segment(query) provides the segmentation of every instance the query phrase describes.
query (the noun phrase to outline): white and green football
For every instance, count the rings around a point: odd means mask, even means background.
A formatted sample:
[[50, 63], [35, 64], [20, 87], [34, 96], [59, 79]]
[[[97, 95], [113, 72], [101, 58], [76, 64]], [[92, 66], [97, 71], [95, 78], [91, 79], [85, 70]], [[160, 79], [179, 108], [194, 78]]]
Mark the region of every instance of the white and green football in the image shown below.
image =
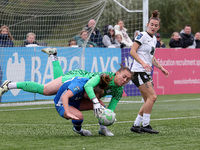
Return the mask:
[[113, 124], [115, 121], [115, 117], [116, 115], [112, 110], [108, 109], [105, 108], [105, 110], [101, 117], [98, 118], [101, 125], [109, 126]]

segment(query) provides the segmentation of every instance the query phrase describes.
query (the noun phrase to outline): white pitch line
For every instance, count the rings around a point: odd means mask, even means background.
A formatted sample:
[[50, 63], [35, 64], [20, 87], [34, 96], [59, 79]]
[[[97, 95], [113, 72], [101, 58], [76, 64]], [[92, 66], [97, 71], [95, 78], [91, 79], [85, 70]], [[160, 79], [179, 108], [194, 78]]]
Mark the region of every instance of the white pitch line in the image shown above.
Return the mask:
[[[200, 99], [200, 98], [195, 98], [197, 99], [185, 99], [171, 100], [163, 100], [161, 101], [157, 100], [156, 103], [169, 102], [175, 102], [180, 101], [178, 102], [183, 101], [199, 101]], [[139, 101], [119, 101], [119, 103], [143, 103], [145, 102]]]
[[[54, 104], [54, 102], [52, 101], [42, 101], [40, 102], [30, 102], [18, 103], [4, 104], [0, 104], [0, 107], [17, 106], [30, 106], [37, 105], [50, 104]], [[38, 108], [28, 108], [14, 109], [0, 110], [0, 112], [9, 111], [13, 111], [28, 110], [44, 109], [51, 109], [56, 107], [40, 107]], [[181, 101], [199, 101], [200, 99], [200, 98], [195, 98], [197, 99], [187, 99], [171, 100], [165, 100], [161, 101], [157, 100], [156, 103], [174, 102]], [[118, 105], [119, 104], [135, 103], [144, 103], [141, 101], [119, 101]]]
[[[49, 101], [49, 100], [47, 101], [43, 101], [31, 102], [27, 102], [11, 103], [4, 103], [6, 104], [1, 103], [0, 106], [1, 107], [5, 107], [20, 106], [27, 106], [38, 105], [53, 104], [55, 103], [53, 101]], [[170, 102], [185, 101], [199, 101], [200, 99], [200, 98], [195, 98], [197, 99], [186, 99], [170, 100], [165, 100], [161, 101], [157, 100], [156, 103], [159, 102], [159, 103], [162, 102], [160, 103], [165, 102]], [[126, 103], [144, 103], [141, 101], [119, 101], [119, 104]], [[106, 101], [105, 103], [107, 103]]]
[[16, 109], [12, 109], [0, 110], [0, 112], [13, 111], [17, 111], [30, 110], [34, 110], [47, 109], [51, 109], [56, 107], [39, 107], [37, 108], [28, 108]]
[[37, 105], [50, 104], [54, 104], [54, 101], [51, 101], [47, 100], [49, 101], [44, 101], [30, 102], [25, 102], [11, 103], [4, 103], [6, 104], [2, 103], [1, 102], [0, 107], [4, 107], [19, 106], [26, 106]]
[[[64, 124], [66, 125], [60, 124], [0, 124], [0, 126], [14, 126], [12, 125], [17, 126], [31, 126], [29, 125], [34, 126], [56, 126], [54, 125], [59, 126], [73, 126], [70, 124]], [[191, 119], [200, 118], [200, 116], [192, 116], [188, 117], [182, 117], [168, 118], [164, 118], [152, 119], [149, 121], [159, 121], [172, 120], [187, 119]], [[119, 122], [115, 122], [114, 124], [116, 124], [129, 123], [129, 122], [133, 123], [135, 121], [123, 121]], [[91, 126], [98, 125], [100, 124], [83, 124], [83, 126]]]

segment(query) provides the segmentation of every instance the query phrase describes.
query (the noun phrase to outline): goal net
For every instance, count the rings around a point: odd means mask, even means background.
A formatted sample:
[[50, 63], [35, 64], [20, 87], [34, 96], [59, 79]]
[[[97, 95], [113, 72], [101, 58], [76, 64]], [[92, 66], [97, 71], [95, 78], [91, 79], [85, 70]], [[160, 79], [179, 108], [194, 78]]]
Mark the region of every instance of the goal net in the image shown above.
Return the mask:
[[[1, 83], [6, 80], [10, 80], [15, 82], [22, 81], [33, 81], [41, 84], [45, 84], [53, 80], [53, 70], [50, 58], [40, 51], [45, 47], [56, 47], [58, 51], [58, 57], [64, 72], [67, 72], [74, 69], [84, 69], [91, 72], [104, 71], [110, 71], [115, 72], [120, 68], [119, 64], [123, 61], [126, 61], [122, 63], [131, 69], [133, 62], [129, 54], [130, 49], [121, 50], [120, 48], [103, 48], [97, 45], [95, 48], [88, 48], [85, 43], [80, 47], [69, 47], [69, 41], [79, 34], [92, 18], [96, 22], [95, 26], [99, 29], [101, 35], [103, 38], [103, 27], [108, 24], [114, 26], [116, 25], [118, 19], [122, 19], [125, 27], [130, 38], [133, 39], [135, 30], [143, 31], [143, 4], [141, 0], [6, 0], [1, 3], [0, 8], [0, 26], [6, 25], [13, 38], [13, 47], [0, 47], [0, 81]], [[1, 96], [1, 102], [11, 102], [35, 100], [46, 99], [52, 99], [54, 96], [47, 97], [37, 94], [28, 93], [21, 90], [12, 90]], [[131, 81], [125, 87], [126, 91], [124, 96], [140, 95], [140, 94]], [[29, 46], [26, 45], [28, 33], [34, 33], [36, 43]], [[88, 41], [92, 32], [90, 32], [86, 41]]]

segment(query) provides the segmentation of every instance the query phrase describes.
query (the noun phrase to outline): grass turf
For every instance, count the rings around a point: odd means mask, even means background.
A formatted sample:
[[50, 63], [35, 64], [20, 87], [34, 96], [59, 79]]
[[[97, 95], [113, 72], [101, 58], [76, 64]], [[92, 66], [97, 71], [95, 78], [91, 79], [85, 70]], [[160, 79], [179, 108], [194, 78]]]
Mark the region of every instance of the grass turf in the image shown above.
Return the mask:
[[45, 105], [9, 107], [0, 107], [0, 149], [5, 150], [51, 150], [63, 149], [74, 150], [112, 150], [110, 149], [119, 150], [131, 150], [135, 149], [156, 150], [178, 150], [182, 149], [187, 150], [198, 150], [200, 146], [199, 138], [200, 140], [200, 108], [199, 110], [200, 102], [200, 94], [185, 94], [181, 95], [168, 95], [158, 96], [158, 99], [154, 106], [151, 116], [151, 121], [150, 123], [152, 127], [161, 132], [157, 135], [151, 134], [140, 134], [132, 133], [130, 129], [142, 103], [136, 103], [142, 98], [128, 97], [124, 97], [121, 101], [130, 101], [130, 103], [124, 102], [119, 102], [119, 103], [115, 111], [117, 115], [117, 122], [108, 128], [116, 135], [113, 137], [106, 137], [98, 135], [98, 130], [99, 128], [97, 119], [93, 115], [93, 111], [87, 111], [83, 112], [84, 118], [83, 128], [89, 130], [94, 134], [90, 137], [84, 137], [79, 135], [72, 131], [72, 125], [70, 120], [66, 120], [60, 117], [56, 111], [53, 104]]

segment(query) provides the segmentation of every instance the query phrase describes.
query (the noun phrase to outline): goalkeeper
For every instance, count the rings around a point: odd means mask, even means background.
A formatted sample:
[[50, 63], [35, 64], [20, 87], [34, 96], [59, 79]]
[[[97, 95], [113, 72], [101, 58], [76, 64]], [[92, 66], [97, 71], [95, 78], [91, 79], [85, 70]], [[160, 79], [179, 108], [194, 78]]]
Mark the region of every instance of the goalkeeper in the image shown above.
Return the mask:
[[[30, 81], [22, 82], [13, 82], [6, 80], [2, 85], [0, 89], [0, 96], [1, 96], [6, 92], [11, 89], [21, 89], [28, 92], [37, 93], [44, 95], [55, 95], [64, 82], [73, 77], [79, 76], [80, 77], [93, 78], [85, 84], [85, 90], [89, 97], [92, 101], [93, 102], [93, 106], [87, 105], [82, 105], [81, 103], [80, 109], [85, 110], [92, 110], [93, 108], [95, 116], [98, 117], [98, 116], [100, 112], [99, 110], [101, 105], [100, 104], [94, 93], [93, 88], [94, 87], [99, 83], [101, 74], [104, 73], [110, 76], [112, 79], [109, 83], [108, 87], [105, 91], [103, 96], [107, 95], [111, 95], [113, 97], [112, 98], [107, 108], [114, 111], [116, 107], [118, 102], [121, 98], [123, 93], [123, 86], [129, 82], [132, 77], [132, 73], [130, 69], [121, 65], [121, 67], [116, 73], [110, 72], [99, 72], [91, 73], [84, 70], [74, 70], [70, 71], [65, 74], [64, 75], [60, 64], [57, 58], [57, 49], [55, 48], [46, 48], [41, 50], [43, 51], [43, 52], [48, 54], [52, 60], [53, 66], [54, 80], [44, 85]], [[107, 136], [114, 136], [114, 135], [106, 126], [100, 125], [99, 134]]]
[[[65, 82], [60, 88], [57, 93], [54, 99], [55, 106], [57, 111], [61, 117], [68, 119], [72, 119], [73, 129], [75, 132], [83, 136], [89, 136], [93, 134], [88, 130], [86, 130], [82, 129], [83, 117], [83, 115], [80, 110], [80, 104], [83, 103], [86, 105], [90, 105], [91, 101], [90, 101], [88, 96], [84, 90], [84, 86], [85, 84], [89, 79], [90, 78], [78, 77], [73, 77]], [[103, 96], [104, 90], [108, 85], [111, 79], [110, 79], [109, 75], [103, 74], [102, 73], [101, 77], [100, 82], [98, 85], [94, 87], [94, 91], [96, 95], [99, 99]]]

